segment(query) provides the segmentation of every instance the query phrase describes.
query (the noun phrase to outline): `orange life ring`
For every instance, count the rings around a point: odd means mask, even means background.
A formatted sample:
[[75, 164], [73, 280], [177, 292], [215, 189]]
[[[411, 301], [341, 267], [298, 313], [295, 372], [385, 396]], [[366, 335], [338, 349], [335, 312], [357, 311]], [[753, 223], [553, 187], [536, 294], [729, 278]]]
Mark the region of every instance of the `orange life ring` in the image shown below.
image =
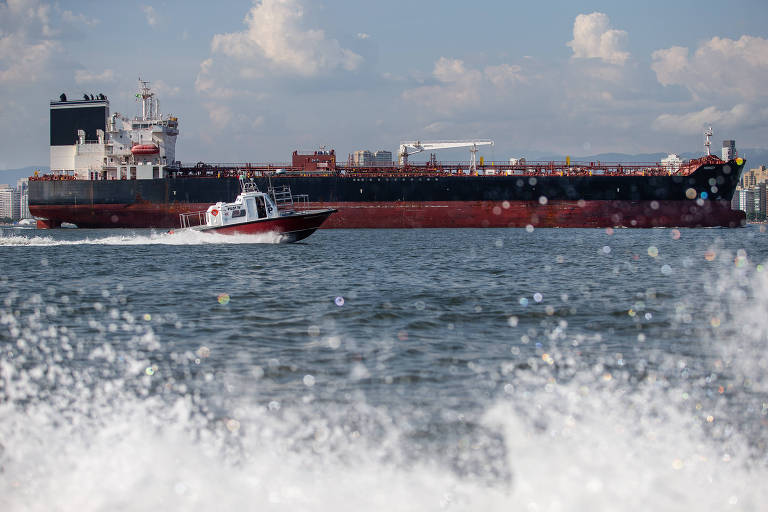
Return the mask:
[[217, 211], [219, 210], [214, 209], [211, 211], [211, 215], [215, 217], [216, 216], [217, 216], [219, 212]]

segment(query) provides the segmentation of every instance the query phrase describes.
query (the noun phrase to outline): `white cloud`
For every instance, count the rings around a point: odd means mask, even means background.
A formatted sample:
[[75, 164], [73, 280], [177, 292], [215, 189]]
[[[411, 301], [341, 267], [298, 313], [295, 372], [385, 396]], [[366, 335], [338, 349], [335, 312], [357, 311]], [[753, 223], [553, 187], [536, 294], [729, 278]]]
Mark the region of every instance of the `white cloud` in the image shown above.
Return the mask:
[[100, 21], [98, 19], [92, 18], [80, 13], [76, 14], [71, 11], [67, 10], [63, 10], [60, 14], [61, 19], [66, 23], [71, 24], [81, 24], [91, 26], [97, 25]]
[[441, 57], [435, 64], [433, 74], [438, 81], [446, 83], [461, 81], [468, 75], [468, 71], [466, 69], [462, 60], [454, 59], [449, 59], [445, 57]]
[[439, 82], [448, 83], [460, 81], [465, 78], [468, 73], [463, 61], [458, 59], [451, 59], [444, 57], [440, 57], [435, 63], [433, 69], [432, 74]]
[[404, 91], [403, 99], [421, 104], [442, 113], [446, 113], [474, 105], [494, 97], [504, 96], [509, 93], [509, 88], [515, 84], [525, 82], [528, 78], [523, 74], [521, 66], [505, 64], [478, 69], [467, 68], [463, 60], [440, 57], [436, 62], [431, 74], [438, 83], [433, 85], [427, 85]]
[[360, 32], [356, 35], [357, 38], [362, 40], [369, 39], [370, 37], [370, 35], [366, 33]]
[[688, 48], [676, 46], [666, 49], [656, 50], [652, 55], [654, 62], [651, 66], [655, 73], [659, 82], [665, 86], [682, 83], [688, 70], [688, 56], [689, 52]]
[[0, 3], [0, 83], [11, 83], [22, 84], [35, 82], [45, 72], [52, 57], [60, 48], [59, 42], [54, 39], [55, 31], [51, 26], [49, 12], [51, 7], [35, 1], [11, 1], [6, 3]]
[[768, 96], [768, 89], [765, 85], [768, 81], [768, 39], [743, 35], [739, 40], [715, 37], [701, 44], [692, 56], [686, 47], [673, 47], [655, 51], [652, 55], [654, 61], [651, 67], [655, 71], [658, 81], [663, 85], [680, 85], [688, 89], [695, 98], [715, 102], [728, 98], [743, 101], [753, 101]]
[[234, 116], [233, 113], [229, 107], [218, 104], [209, 103], [204, 105], [207, 111], [213, 127], [216, 131], [222, 131], [230, 125]]
[[115, 82], [115, 78], [113, 70], [107, 69], [100, 73], [92, 73], [86, 70], [80, 69], [75, 72], [75, 79], [76, 83], [80, 84], [96, 82], [107, 83]]
[[652, 55], [653, 61], [652, 68], [659, 83], [665, 86], [682, 86], [690, 92], [692, 101], [687, 102], [698, 106], [699, 110], [678, 114], [665, 113], [657, 116], [652, 125], [655, 130], [669, 133], [690, 134], [699, 133], [706, 125], [711, 124], [717, 129], [738, 130], [750, 127], [765, 129], [768, 110], [765, 106], [768, 90], [765, 85], [768, 81], [768, 39], [744, 35], [737, 40], [716, 37], [701, 43], [693, 53], [687, 48], [677, 46], [655, 51]]
[[56, 58], [63, 53], [62, 38], [80, 25], [92, 25], [98, 22], [80, 14], [75, 14], [68, 10], [62, 10], [58, 4], [50, 5], [39, 0], [12, 0], [7, 2], [0, 2], [0, 83], [22, 85], [34, 83], [50, 73]]
[[611, 29], [609, 17], [605, 13], [595, 12], [590, 14], [580, 14], [575, 19], [573, 29], [573, 40], [566, 44], [573, 50], [573, 58], [598, 58], [605, 62], [618, 65], [623, 65], [631, 55], [627, 52], [622, 50], [628, 33], [623, 30]]
[[468, 70], [462, 60], [441, 57], [435, 64], [432, 75], [439, 83], [435, 85], [427, 85], [404, 91], [403, 98], [443, 113], [453, 111], [478, 102], [480, 98], [480, 94], [482, 75], [480, 75], [480, 80], [476, 80], [479, 74], [477, 70]]
[[246, 31], [214, 35], [211, 46], [212, 52], [246, 61], [264, 58], [278, 69], [307, 76], [313, 76], [341, 69], [349, 71], [357, 69], [363, 61], [362, 57], [348, 49], [342, 48], [338, 41], [327, 37], [322, 29], [305, 29], [302, 24], [304, 12], [300, 0], [262, 0], [256, 2], [245, 18]]
[[200, 65], [200, 70], [196, 78], [195, 87], [196, 91], [203, 93], [211, 97], [215, 97], [221, 99], [236, 97], [239, 93], [234, 89], [221, 86], [221, 81], [215, 78], [213, 70], [214, 62], [212, 57], [203, 61]]
[[58, 42], [50, 40], [32, 41], [23, 34], [10, 34], [0, 37], [0, 83], [29, 83], [37, 81], [40, 75], [44, 73], [52, 56], [60, 47]]
[[490, 66], [485, 68], [484, 73], [485, 77], [496, 87], [503, 87], [526, 81], [525, 76], [521, 73], [522, 69], [519, 65], [514, 65], [502, 64], [497, 66]]
[[676, 115], [677, 114], [661, 114], [653, 121], [652, 128], [659, 131], [682, 134], [691, 134], [702, 133], [706, 126], [712, 124], [722, 128], [737, 128], [746, 123], [754, 112], [752, 108], [745, 104], [739, 104], [728, 110], [720, 110], [713, 106], [707, 107], [698, 111]]
[[152, 6], [142, 6], [142, 9], [145, 15], [148, 24], [153, 27], [158, 23], [157, 14]]
[[208, 114], [209, 119], [211, 123], [211, 133], [219, 133], [223, 132], [230, 133], [246, 133], [251, 130], [256, 130], [264, 127], [265, 123], [265, 119], [263, 115], [249, 116], [241, 112], [236, 113], [231, 106], [212, 102], [204, 103], [204, 107]]
[[14, 32], [25, 31], [34, 27], [34, 30], [47, 37], [53, 35], [54, 30], [51, 26], [50, 21], [50, 14], [51, 6], [36, 0], [12, 0], [4, 3], [0, 3], [0, 24], [6, 29]]
[[162, 80], [158, 80], [152, 83], [153, 90], [161, 97], [171, 97], [176, 96], [181, 92], [181, 88], [177, 86], [172, 86], [168, 84]]

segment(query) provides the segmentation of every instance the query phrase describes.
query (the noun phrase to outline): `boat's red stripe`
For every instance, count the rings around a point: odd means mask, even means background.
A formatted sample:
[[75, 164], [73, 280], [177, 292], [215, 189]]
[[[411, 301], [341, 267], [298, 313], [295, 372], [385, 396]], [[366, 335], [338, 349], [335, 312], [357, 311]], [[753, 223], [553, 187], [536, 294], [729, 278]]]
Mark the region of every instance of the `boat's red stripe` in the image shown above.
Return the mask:
[[218, 227], [207, 228], [206, 231], [228, 234], [254, 234], [274, 232], [286, 233], [299, 232], [310, 230], [315, 231], [331, 213], [329, 212], [323, 212], [313, 215], [301, 215], [280, 217]]

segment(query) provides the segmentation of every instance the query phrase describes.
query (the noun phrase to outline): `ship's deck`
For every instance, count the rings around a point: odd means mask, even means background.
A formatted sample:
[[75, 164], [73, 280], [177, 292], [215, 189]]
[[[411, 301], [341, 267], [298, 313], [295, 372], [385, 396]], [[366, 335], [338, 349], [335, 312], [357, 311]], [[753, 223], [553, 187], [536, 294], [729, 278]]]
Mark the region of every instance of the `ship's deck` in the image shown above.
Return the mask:
[[[475, 175], [480, 176], [564, 176], [568, 177], [591, 176], [687, 176], [703, 165], [716, 165], [726, 163], [715, 155], [689, 160], [674, 167], [656, 162], [542, 161], [508, 162], [487, 162], [477, 165], [476, 170], [472, 171], [469, 162], [440, 162], [410, 163], [405, 166], [363, 166], [350, 163], [337, 164], [325, 168], [311, 169], [279, 163], [208, 163], [184, 164], [176, 168], [166, 167], [167, 175], [176, 178], [209, 176], [238, 178], [243, 175], [250, 177], [272, 176], [276, 175], [309, 177], [316, 176], [383, 177], [442, 177]], [[70, 172], [55, 172], [46, 175], [30, 177], [30, 180], [77, 180]]]
[[[332, 168], [311, 170], [286, 164], [272, 163], [206, 164], [186, 165], [173, 172], [175, 177], [192, 176], [209, 176], [236, 177], [244, 174], [254, 176], [268, 175], [274, 173], [301, 176], [319, 176], [338, 175], [367, 177], [371, 176], [390, 177], [416, 176], [421, 177], [436, 176], [465, 176], [470, 173], [470, 162], [427, 162], [425, 163], [410, 163], [406, 166], [362, 166], [349, 163], [337, 164]], [[513, 163], [505, 162], [488, 162], [477, 165], [476, 174], [482, 176], [513, 175], [518, 176], [590, 176], [595, 175], [618, 176], [653, 176], [688, 175], [702, 165], [709, 164], [723, 164], [722, 160], [715, 155], [687, 161], [675, 168], [656, 162], [625, 162], [529, 161]]]

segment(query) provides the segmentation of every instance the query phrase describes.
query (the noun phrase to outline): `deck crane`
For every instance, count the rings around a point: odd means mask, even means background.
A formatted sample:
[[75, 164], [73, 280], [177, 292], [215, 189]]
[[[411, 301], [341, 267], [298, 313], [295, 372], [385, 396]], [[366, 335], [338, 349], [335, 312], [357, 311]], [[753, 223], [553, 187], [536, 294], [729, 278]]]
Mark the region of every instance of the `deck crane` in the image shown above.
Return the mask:
[[483, 146], [488, 145], [493, 146], [494, 142], [490, 140], [466, 140], [462, 141], [429, 141], [425, 142], [417, 141], [411, 141], [401, 142], [399, 150], [399, 166], [407, 166], [409, 156], [421, 152], [441, 149], [465, 147], [470, 147], [471, 158], [470, 161], [470, 172], [473, 173], [477, 171], [476, 156], [478, 150], [478, 146]]

